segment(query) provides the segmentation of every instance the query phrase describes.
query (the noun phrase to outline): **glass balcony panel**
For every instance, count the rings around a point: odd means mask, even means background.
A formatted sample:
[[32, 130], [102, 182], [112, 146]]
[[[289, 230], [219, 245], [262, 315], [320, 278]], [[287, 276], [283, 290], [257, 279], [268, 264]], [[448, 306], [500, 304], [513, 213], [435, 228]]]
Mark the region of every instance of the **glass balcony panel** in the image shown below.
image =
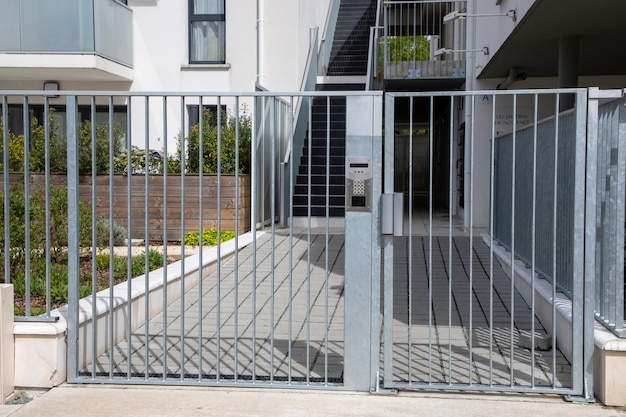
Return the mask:
[[113, 0], [97, 0], [95, 4], [94, 17], [96, 50], [99, 54], [128, 65], [132, 64], [132, 11], [122, 6], [117, 2]]
[[47, 53], [94, 53], [128, 66], [132, 66], [132, 11], [117, 1], [110, 0], [3, 0], [0, 3], [0, 52]]
[[9, 51], [20, 51], [20, 20], [15, 17], [19, 16], [20, 0], [3, 0], [0, 14], [0, 50]]
[[20, 50], [31, 52], [93, 52], [94, 48], [93, 15], [93, 5], [91, 1], [86, 2], [82, 0], [57, 0], [53, 1], [45, 0], [22, 0], [20, 7], [20, 24], [22, 44]]

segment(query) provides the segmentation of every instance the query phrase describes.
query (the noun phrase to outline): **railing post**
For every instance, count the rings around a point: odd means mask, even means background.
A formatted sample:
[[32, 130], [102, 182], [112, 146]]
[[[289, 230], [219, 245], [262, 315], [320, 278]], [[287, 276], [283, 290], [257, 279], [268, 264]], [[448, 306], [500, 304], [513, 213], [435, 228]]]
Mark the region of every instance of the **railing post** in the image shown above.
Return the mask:
[[79, 218], [78, 195], [78, 155], [77, 120], [77, 101], [76, 96], [68, 96], [66, 101], [67, 141], [67, 182], [68, 204], [68, 308], [67, 324], [68, 328], [67, 353], [67, 382], [75, 382], [78, 375], [78, 302], [79, 256]]
[[[586, 90], [580, 90], [576, 96], [576, 166], [575, 177], [576, 190], [584, 189], [584, 193], [580, 198], [575, 198], [574, 221], [574, 236], [585, 236], [585, 242], [581, 244], [579, 239], [575, 239], [574, 252], [573, 313], [573, 330], [574, 340], [578, 340], [576, 330], [582, 328], [583, 352], [583, 367], [582, 372], [583, 394], [587, 400], [592, 400], [594, 396], [593, 378], [594, 329], [595, 317], [595, 271], [596, 219], [596, 183], [598, 104], [598, 100], [590, 100]], [[581, 299], [582, 294], [582, 327], [575, 325], [577, 301]], [[575, 278], [583, 276], [582, 280]], [[578, 381], [574, 381], [574, 388]]]

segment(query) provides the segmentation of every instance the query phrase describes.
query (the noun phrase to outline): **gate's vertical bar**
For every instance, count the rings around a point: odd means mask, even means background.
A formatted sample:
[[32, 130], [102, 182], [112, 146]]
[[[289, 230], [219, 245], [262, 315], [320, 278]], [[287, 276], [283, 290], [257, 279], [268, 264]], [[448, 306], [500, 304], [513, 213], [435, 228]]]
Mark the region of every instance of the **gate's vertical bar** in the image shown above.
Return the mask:
[[535, 282], [536, 260], [536, 217], [537, 195], [537, 158], [538, 112], [538, 94], [534, 94], [534, 101], [533, 128], [533, 152], [532, 181], [532, 216], [531, 245], [531, 338], [530, 336], [531, 344], [531, 387], [535, 389], [535, 300]]
[[30, 204], [30, 144], [31, 140], [30, 117], [28, 97], [24, 96], [23, 101], [23, 122], [24, 132], [23, 145], [24, 165], [23, 167], [24, 177], [23, 181], [24, 185], [24, 214], [25, 222], [24, 226], [25, 234], [25, 288], [25, 317], [31, 317], [31, 248], [30, 235], [31, 231]]
[[324, 375], [324, 380], [325, 384], [328, 384], [328, 350], [329, 346], [328, 341], [329, 313], [328, 293], [329, 275], [329, 228], [330, 206], [330, 144], [330, 134], [331, 114], [330, 97], [327, 97], [327, 118], [326, 122], [327, 126], [326, 137], [326, 211], [325, 248], [325, 317], [324, 358], [325, 362]]
[[[553, 227], [552, 256], [552, 299], [556, 301], [557, 283], [557, 264], [556, 260], [557, 240], [558, 201], [558, 162], [559, 140], [559, 133], [560, 115], [559, 111], [560, 105], [560, 92], [556, 94], [555, 120], [554, 155], [553, 167], [554, 165], [554, 172], [553, 185], [554, 189], [552, 198], [554, 206], [552, 216]], [[556, 356], [557, 337], [556, 326], [556, 303], [552, 303], [551, 322], [553, 336], [552, 345], [552, 362], [553, 377], [552, 385], [554, 389], [556, 386]]]
[[[452, 385], [452, 216], [448, 216], [448, 385]], [[463, 100], [465, 100], [465, 106], [467, 106], [467, 96], [463, 96]], [[463, 187], [465, 187], [465, 182], [463, 182]], [[466, 152], [464, 148], [462, 152]], [[464, 154], [462, 158], [466, 158]], [[450, 133], [452, 136], [452, 131]]]
[[[96, 195], [96, 177], [97, 179], [96, 166], [96, 110], [95, 97], [92, 95], [90, 109], [91, 131], [91, 167], [92, 171], [91, 180], [91, 214], [92, 218], [91, 222], [92, 232], [92, 291], [91, 299], [92, 307], [91, 315], [92, 313], [91, 321], [92, 329], [96, 329], [97, 317], [97, 286], [96, 273], [97, 267], [96, 263], [97, 249], [97, 230], [96, 226], [97, 218], [96, 204], [97, 200]], [[98, 331], [92, 331], [92, 349], [91, 353], [92, 357], [91, 376], [92, 381], [96, 378], [97, 352], [97, 347]]]
[[[573, 291], [573, 303], [572, 326], [573, 342], [582, 339], [583, 343], [573, 343], [572, 355], [575, 363], [582, 363], [575, 358], [582, 358], [583, 369], [573, 368], [573, 390], [582, 392], [586, 400], [593, 400], [594, 396], [593, 358], [595, 346], [594, 335], [595, 313], [594, 309], [595, 295], [595, 278], [593, 271], [589, 265], [595, 257], [590, 257], [587, 263], [585, 259], [586, 250], [596, 243], [590, 240], [574, 239], [574, 263], [573, 267], [574, 277]], [[594, 210], [590, 206], [595, 206], [595, 194], [591, 185], [592, 178], [586, 170], [591, 169], [585, 164], [597, 151], [595, 141], [587, 136], [590, 131], [597, 131], [597, 106], [592, 111], [596, 113], [589, 119], [590, 114], [587, 90], [579, 90], [576, 95], [576, 144], [575, 185], [576, 195], [574, 211], [574, 236], [586, 236], [592, 225], [585, 225], [586, 209]], [[579, 328], [583, 335], [576, 334]], [[617, 226], [622, 227], [623, 223]]]
[[306, 367], [307, 371], [306, 380], [307, 385], [310, 385], [311, 363], [310, 353], [311, 343], [311, 304], [310, 300], [311, 294], [311, 235], [312, 209], [312, 124], [312, 115], [313, 97], [309, 95], [308, 118], [308, 140], [307, 159], [308, 163], [307, 184], [307, 196], [308, 200], [307, 209], [307, 275], [306, 279], [307, 283], [306, 322]]
[[49, 101], [48, 97], [44, 96], [44, 127], [45, 179], [45, 199], [46, 203], [45, 214], [45, 227], [46, 241], [45, 248], [46, 270], [46, 317], [50, 319], [51, 303], [51, 270], [50, 241], [51, 239], [50, 232], [50, 154], [49, 150], [50, 144], [50, 124]]
[[[473, 365], [473, 240], [474, 236], [473, 232], [474, 216], [474, 184], [475, 180], [474, 169], [474, 158], [475, 154], [474, 150], [475, 140], [475, 123], [471, 123], [471, 128], [469, 176], [470, 177], [469, 188], [469, 270], [469, 289], [468, 293], [469, 315], [469, 320], [468, 343], [469, 347], [468, 352], [468, 380], [469, 386], [473, 385], [472, 369]], [[471, 109], [472, 117], [475, 118], [475, 107], [476, 95], [471, 95]]]
[[216, 360], [216, 381], [221, 380], [221, 361], [222, 357], [221, 352], [221, 168], [222, 151], [221, 147], [222, 133], [222, 119], [221, 96], [217, 96], [217, 163], [216, 167], [217, 173], [217, 231], [218, 236], [216, 249], [217, 254], [216, 277], [217, 275], [216, 302]]
[[[4, 151], [3, 154], [3, 168], [4, 216], [4, 282], [9, 285], [10, 281], [10, 274], [11, 270], [10, 259], [10, 204], [9, 193], [10, 195], [9, 184], [9, 152]], [[8, 128], [7, 124], [8, 118], [8, 105], [6, 96], [2, 96], [2, 109], [3, 149], [8, 150]]]
[[[275, 270], [276, 265], [275, 260], [276, 249], [275, 232], [276, 198], [276, 153], [274, 125], [274, 108], [275, 100], [270, 100], [270, 150], [271, 155], [270, 178], [270, 191], [271, 195], [270, 206], [270, 224], [272, 245], [271, 252], [271, 308], [270, 321], [271, 329], [270, 352], [270, 383], [274, 383], [274, 377], [275, 371], [274, 364], [275, 356], [274, 352], [275, 340], [275, 330], [276, 326], [275, 317], [275, 295], [276, 291], [275, 284], [276, 281]], [[265, 99], [271, 99], [269, 96]]]
[[[145, 242], [144, 251], [144, 293], [146, 294], [144, 304], [144, 345], [145, 349], [144, 356], [145, 361], [144, 364], [145, 373], [144, 378], [147, 381], [149, 377], [149, 360], [150, 356], [149, 341], [149, 324], [150, 308], [149, 303], [150, 297], [148, 296], [149, 292], [149, 238], [150, 240], [149, 229], [150, 225], [149, 218], [150, 203], [149, 190], [149, 180], [150, 174], [149, 165], [150, 109], [150, 96], [145, 96], [146, 103], [144, 119], [145, 125], [144, 145], [145, 149], [144, 162], [145, 160], [144, 177], [144, 238]], [[131, 220], [131, 180], [132, 176], [130, 160], [131, 150], [131, 144], [129, 140], [127, 146], [129, 156], [128, 167], [128, 223], [129, 228], [128, 239], [128, 259], [130, 260], [131, 250], [130, 245], [132, 236], [130, 232]], [[131, 274], [129, 274], [128, 291], [129, 289], [129, 300], [131, 300], [130, 296], [132, 283]], [[131, 323], [129, 318], [128, 328], [129, 336], [129, 352], [128, 356], [130, 360], [130, 341]], [[131, 312], [130, 303], [129, 301], [128, 314], [130, 318]], [[130, 375], [130, 361], [129, 359], [129, 377]], [[130, 261], [128, 263], [130, 271]]]
[[407, 332], [407, 364], [408, 380], [411, 384], [412, 368], [412, 348], [411, 344], [412, 332], [412, 291], [413, 269], [413, 234], [412, 230], [413, 210], [413, 201], [414, 197], [413, 192], [413, 151], [413, 115], [414, 97], [411, 95], [409, 106], [409, 151], [408, 155], [409, 161], [409, 191], [408, 195], [409, 199], [409, 225], [408, 248], [408, 270], [407, 313], [407, 321], [408, 325]]
[[[290, 165], [289, 170], [289, 229], [289, 297], [288, 312], [289, 316], [288, 343], [288, 384], [291, 385], [292, 381], [292, 350], [293, 336], [292, 332], [293, 314], [293, 209], [294, 181], [293, 169]], [[289, 157], [290, 164], [295, 164], [293, 152], [295, 128], [295, 116], [293, 111], [294, 107], [294, 97], [291, 95], [289, 108], [290, 110], [290, 120], [291, 126], [289, 138], [289, 148], [290, 152]]]
[[185, 174], [187, 162], [186, 155], [188, 144], [185, 139], [185, 96], [180, 96], [180, 113], [181, 139], [181, 229], [180, 233], [181, 245], [181, 265], [180, 270], [181, 274], [180, 287], [180, 373], [179, 381], [184, 381], [185, 377], [185, 302], [186, 297], [185, 290], [185, 238], [184, 240], [186, 227], [185, 216], [186, 209]]
[[295, 129], [295, 116], [293, 112], [293, 95], [289, 99], [289, 144], [287, 145], [289, 150], [289, 238], [289, 303], [288, 307], [289, 321], [289, 326], [287, 340], [288, 344], [287, 351], [288, 368], [287, 377], [287, 383], [291, 386], [292, 378], [293, 358], [292, 354], [293, 334], [292, 328], [293, 318], [293, 203], [293, 195], [294, 191], [293, 176], [293, 170], [291, 165], [296, 163], [293, 159], [293, 140]]
[[[162, 284], [163, 282], [163, 339], [162, 344], [163, 348], [162, 361], [163, 365], [162, 380], [165, 381], [167, 376], [168, 356], [168, 334], [167, 330], [168, 314], [168, 287], [167, 283], [168, 269], [167, 255], [168, 251], [168, 212], [167, 208], [168, 194], [168, 147], [167, 96], [164, 95], [162, 101], [163, 137], [163, 157], [162, 161], [163, 167], [163, 202], [164, 206], [163, 213], [163, 252], [164, 262]], [[184, 140], [181, 140], [181, 146], [183, 146]], [[149, 116], [145, 112], [144, 117]], [[181, 172], [183, 166], [181, 160]]]
[[[199, 95], [198, 100], [199, 103], [198, 108], [198, 131], [199, 135], [198, 146], [198, 179], [199, 183], [198, 188], [199, 222], [199, 240], [198, 244], [199, 248], [198, 259], [199, 262], [198, 293], [198, 382], [201, 382], [203, 378], [203, 360], [202, 356], [203, 350], [203, 292], [203, 264], [204, 216], [204, 209], [203, 205], [204, 189], [203, 179], [204, 169], [204, 117], [203, 97]], [[218, 241], [221, 239], [218, 234]]]
[[[252, 251], [252, 259], [253, 263], [252, 272], [252, 304], [251, 308], [252, 322], [252, 383], [256, 383], [256, 356], [257, 352], [256, 341], [257, 313], [256, 311], [257, 297], [256, 287], [257, 283], [257, 229], [256, 225], [259, 207], [257, 200], [261, 198], [263, 193], [258, 192], [263, 183], [259, 181], [260, 177], [257, 166], [257, 161], [258, 157], [257, 148], [259, 121], [256, 116], [253, 121], [254, 125], [251, 150], [251, 170], [253, 177], [252, 181], [251, 194], [252, 207], [251, 212]], [[258, 115], [259, 100], [255, 97], [254, 102], [255, 108], [253, 114]]]
[[[112, 116], [113, 100], [110, 95], [108, 99], [109, 122], [108, 131], [109, 147], [108, 154], [109, 162], [108, 166], [109, 186], [109, 205], [108, 209], [109, 213], [109, 267], [109, 298], [108, 302], [109, 310], [109, 332], [108, 336], [109, 356], [109, 378], [111, 381], [114, 377], [114, 369], [115, 365], [114, 356], [114, 329], [115, 325], [114, 292], [114, 229], [113, 225], [114, 215], [114, 170], [113, 172], [115, 150], [114, 145], [114, 139], [112, 121]], [[129, 355], [128, 362], [131, 359]]]
[[[126, 140], [127, 162], [127, 208], [127, 276], [128, 280], [127, 287], [127, 299], [129, 300], [127, 308], [127, 338], [128, 342], [127, 349], [128, 366], [127, 371], [127, 379], [131, 379], [131, 358], [132, 316], [131, 304], [132, 296], [132, 269], [131, 265], [132, 253], [131, 243], [132, 233], [132, 172], [131, 168], [132, 164], [131, 145], [132, 142], [130, 134], [131, 106], [130, 107], [131, 97], [127, 96], [127, 123]], [[145, 377], [147, 380], [148, 372], [147, 358], [146, 360], [146, 373]], [[146, 337], [146, 359], [148, 356], [147, 335]], [[95, 121], [95, 111], [92, 120]], [[112, 120], [112, 113], [109, 118]], [[146, 329], [148, 327], [146, 323]], [[147, 260], [147, 251], [146, 258]]]
[[428, 383], [432, 384], [432, 342], [433, 316], [432, 312], [433, 298], [433, 292], [432, 288], [433, 282], [433, 268], [432, 264], [433, 254], [433, 182], [434, 146], [434, 97], [431, 95], [430, 100], [429, 142], [429, 228], [428, 233], [429, 241], [427, 278], [428, 280], [428, 288], [429, 332], [429, 349], [428, 360], [429, 376]]
[[[393, 289], [393, 262], [394, 258], [393, 247], [394, 235], [383, 235], [384, 259], [384, 286], [383, 290], [384, 300], [384, 313], [383, 317], [384, 325], [384, 352], [383, 356], [384, 366], [384, 380], [385, 386], [390, 386], [393, 382]], [[395, 97], [388, 92], [385, 96], [385, 116], [384, 164], [386, 175], [384, 175], [384, 193], [394, 193], [394, 177], [393, 173], [394, 167], [394, 127]], [[388, 13], [386, 7], [384, 12]]]
[[509, 307], [510, 313], [510, 342], [509, 346], [510, 352], [510, 386], [513, 387], [515, 383], [514, 376], [514, 357], [515, 353], [514, 344], [515, 320], [515, 257], [515, 222], [516, 180], [516, 142], [517, 128], [516, 124], [517, 114], [517, 94], [513, 94], [512, 125], [512, 143], [511, 184], [511, 258], [510, 262], [511, 266], [510, 289], [510, 303]]
[[496, 101], [497, 95], [493, 94], [492, 96], [491, 121], [491, 147], [490, 170], [490, 205], [489, 232], [490, 238], [489, 269], [489, 385], [493, 387], [493, 349], [494, 333], [493, 316], [494, 310], [493, 306], [494, 302], [494, 227], [495, 205], [495, 166], [496, 162], [495, 149], [496, 132], [495, 128], [496, 124]]
[[239, 379], [239, 249], [239, 205], [240, 181], [239, 172], [240, 156], [239, 151], [240, 135], [239, 126], [240, 122], [239, 107], [239, 95], [235, 99], [235, 188], [235, 235], [235, 239], [234, 268], [234, 380], [236, 384]]
[[[449, 145], [450, 149], [449, 154], [449, 213], [448, 219], [449, 225], [448, 235], [449, 243], [449, 263], [450, 267], [449, 269], [451, 272], [451, 251], [452, 225], [454, 201], [453, 182], [454, 174], [453, 170], [454, 164], [453, 154], [454, 138], [454, 130], [455, 126], [454, 121], [454, 111], [451, 111], [449, 130]], [[433, 314], [434, 302], [432, 299], [432, 295], [430, 295], [431, 302], [429, 304], [429, 341], [431, 337], [430, 335], [432, 331], [432, 321], [430, 318]], [[454, 109], [454, 96], [451, 96], [450, 101], [450, 110]], [[450, 384], [451, 382], [451, 375], [449, 367], [448, 369], [449, 374]], [[451, 351], [450, 344], [450, 337], [449, 340], [449, 356]], [[465, 100], [465, 97], [458, 97], [459, 100]], [[432, 279], [429, 283], [432, 288]], [[445, 375], [442, 375], [443, 379], [445, 382]], [[457, 158], [461, 158], [461, 155], [457, 155]], [[441, 244], [437, 245], [441, 248]], [[463, 138], [459, 138], [460, 141]], [[444, 261], [442, 255], [442, 261]], [[448, 296], [450, 298], [450, 292]]]
[[78, 325], [78, 306], [79, 296], [78, 292], [79, 278], [79, 226], [78, 221], [79, 217], [78, 196], [78, 152], [77, 129], [77, 109], [76, 96], [68, 96], [66, 100], [67, 146], [68, 219], [72, 219], [68, 223], [68, 317], [67, 366], [67, 382], [75, 382], [78, 377], [78, 358], [79, 354]]

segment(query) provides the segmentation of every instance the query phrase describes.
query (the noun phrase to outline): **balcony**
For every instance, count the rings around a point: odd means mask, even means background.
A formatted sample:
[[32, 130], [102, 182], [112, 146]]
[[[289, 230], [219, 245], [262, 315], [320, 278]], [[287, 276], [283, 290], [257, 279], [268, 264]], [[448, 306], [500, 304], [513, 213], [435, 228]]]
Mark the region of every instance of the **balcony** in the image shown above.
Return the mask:
[[387, 87], [393, 89], [394, 84], [405, 88], [408, 84], [421, 89], [454, 88], [460, 86], [465, 80], [465, 38], [465, 20], [458, 20], [444, 23], [444, 16], [456, 10], [465, 8], [465, 1], [395, 1], [385, 0], [383, 12], [384, 27], [381, 39], [381, 55], [382, 69]]
[[57, 80], [122, 81], [132, 80], [133, 44], [132, 10], [116, 0], [3, 0], [0, 5], [0, 79], [9, 80], [30, 80], [53, 79]]

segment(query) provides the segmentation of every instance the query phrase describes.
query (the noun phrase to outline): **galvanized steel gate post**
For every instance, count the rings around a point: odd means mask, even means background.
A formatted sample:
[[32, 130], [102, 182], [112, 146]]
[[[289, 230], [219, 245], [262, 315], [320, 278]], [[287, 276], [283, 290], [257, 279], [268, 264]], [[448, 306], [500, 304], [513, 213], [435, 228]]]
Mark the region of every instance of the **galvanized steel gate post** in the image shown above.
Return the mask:
[[[350, 202], [347, 202], [345, 218], [345, 341], [344, 364], [344, 386], [349, 389], [365, 391], [375, 389], [377, 382], [377, 374], [379, 361], [380, 327], [380, 290], [381, 240], [379, 232], [382, 164], [382, 143], [381, 133], [382, 96], [349, 96], [346, 105], [346, 169], [350, 169], [350, 158], [355, 157], [362, 161], [368, 161], [371, 172], [371, 189], [366, 191], [367, 207], [350, 208]], [[352, 164], [362, 165], [365, 170], [368, 162]]]

